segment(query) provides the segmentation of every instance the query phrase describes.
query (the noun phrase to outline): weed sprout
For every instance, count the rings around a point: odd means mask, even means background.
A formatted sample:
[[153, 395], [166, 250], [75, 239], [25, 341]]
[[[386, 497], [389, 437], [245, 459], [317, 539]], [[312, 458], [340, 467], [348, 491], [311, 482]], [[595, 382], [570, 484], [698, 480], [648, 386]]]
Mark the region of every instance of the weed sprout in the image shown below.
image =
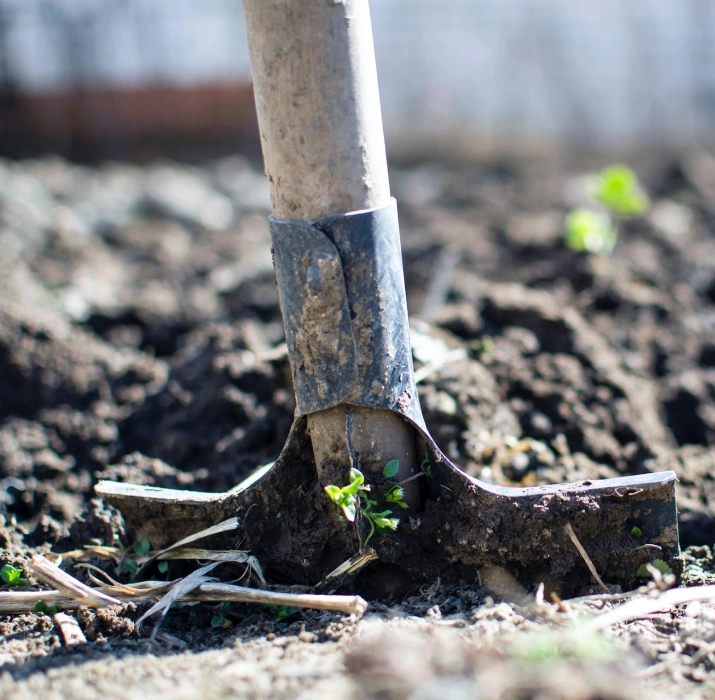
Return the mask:
[[568, 214], [565, 224], [565, 241], [567, 246], [577, 252], [585, 252], [593, 254], [609, 255], [617, 243], [619, 224], [622, 219], [643, 214], [649, 206], [649, 199], [641, 187], [633, 170], [623, 165], [613, 165], [603, 170], [595, 179], [590, 189], [594, 202], [601, 210], [582, 208], [574, 209]]

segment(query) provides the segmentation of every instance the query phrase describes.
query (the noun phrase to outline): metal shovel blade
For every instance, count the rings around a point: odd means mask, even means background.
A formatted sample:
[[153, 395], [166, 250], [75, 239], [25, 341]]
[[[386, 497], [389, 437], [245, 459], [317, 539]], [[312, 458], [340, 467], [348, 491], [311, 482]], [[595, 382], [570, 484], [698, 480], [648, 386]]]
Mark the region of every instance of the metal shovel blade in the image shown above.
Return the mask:
[[[603, 580], [629, 589], [638, 583], [640, 566], [659, 558], [677, 572], [678, 532], [674, 490], [675, 474], [670, 472], [541, 487], [509, 488], [488, 484], [470, 477], [448, 462], [427, 440], [420, 446], [432, 460], [430, 475], [421, 477], [422, 508], [405, 512], [395, 533], [374, 536], [369, 543], [379, 558], [358, 575], [374, 593], [390, 594], [439, 577], [445, 582], [478, 585], [482, 570], [498, 566], [528, 587], [544, 581], [561, 595], [575, 594], [594, 580], [568, 529], [572, 530]], [[216, 542], [215, 546], [250, 548], [271, 580], [314, 586], [364, 547], [356, 525], [343, 521], [317, 479], [304, 417], [295, 422], [278, 461], [228, 493], [214, 494], [154, 488], [101, 481], [95, 491], [122, 513], [130, 540], [147, 539], [157, 548], [236, 515], [242, 527], [229, 541]]]

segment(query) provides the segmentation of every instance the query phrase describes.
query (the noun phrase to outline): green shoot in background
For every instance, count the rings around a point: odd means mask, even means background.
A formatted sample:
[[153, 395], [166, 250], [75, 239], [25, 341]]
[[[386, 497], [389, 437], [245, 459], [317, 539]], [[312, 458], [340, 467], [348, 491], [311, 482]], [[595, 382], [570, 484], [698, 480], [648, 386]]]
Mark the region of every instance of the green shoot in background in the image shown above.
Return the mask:
[[615, 246], [618, 236], [618, 223], [624, 218], [644, 214], [650, 203], [633, 170], [623, 165], [613, 165], [603, 170], [597, 177], [592, 185], [591, 192], [595, 203], [601, 206], [605, 211], [600, 212], [584, 208], [574, 209], [568, 214], [565, 224], [565, 241], [568, 247], [575, 251], [609, 256]]

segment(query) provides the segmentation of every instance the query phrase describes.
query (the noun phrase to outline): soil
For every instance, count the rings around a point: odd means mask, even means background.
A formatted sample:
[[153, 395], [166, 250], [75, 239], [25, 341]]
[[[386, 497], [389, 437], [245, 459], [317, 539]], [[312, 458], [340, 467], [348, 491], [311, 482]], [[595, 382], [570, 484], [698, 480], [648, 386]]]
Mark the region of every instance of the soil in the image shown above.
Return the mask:
[[[270, 253], [267, 191], [260, 171], [233, 156], [201, 167], [168, 163], [82, 167], [54, 159], [0, 163], [0, 561], [19, 566], [31, 552], [64, 552], [88, 544], [132, 544], [118, 513], [92, 495], [98, 479], [217, 492], [227, 491], [261, 465], [275, 460], [286, 440], [295, 408]], [[654, 203], [646, 217], [624, 222], [617, 247], [609, 259], [575, 254], [562, 244], [563, 216], [586, 197], [585, 177], [608, 162], [598, 158], [573, 164], [515, 161], [466, 166], [423, 165], [392, 170], [393, 191], [400, 204], [404, 262], [420, 398], [429, 430], [448, 457], [469, 474], [500, 484], [525, 486], [675, 470], [685, 584], [715, 583], [715, 341], [715, 158], [700, 155], [642, 158], [634, 163]], [[200, 605], [172, 609], [157, 643], [136, 635], [135, 624], [146, 605], [73, 612], [90, 643], [66, 649], [51, 617], [42, 613], [0, 617], [0, 696], [16, 698], [179, 697], [572, 698], [715, 697], [715, 605], [697, 603], [618, 626], [568, 645], [560, 635], [579, 616], [613, 605], [605, 599], [567, 603], [535, 603], [535, 591], [483, 574], [471, 582], [428, 582], [392, 599], [374, 599], [362, 620], [311, 610], [281, 618], [271, 609], [234, 604], [229, 610]], [[220, 611], [226, 626], [210, 624]]]

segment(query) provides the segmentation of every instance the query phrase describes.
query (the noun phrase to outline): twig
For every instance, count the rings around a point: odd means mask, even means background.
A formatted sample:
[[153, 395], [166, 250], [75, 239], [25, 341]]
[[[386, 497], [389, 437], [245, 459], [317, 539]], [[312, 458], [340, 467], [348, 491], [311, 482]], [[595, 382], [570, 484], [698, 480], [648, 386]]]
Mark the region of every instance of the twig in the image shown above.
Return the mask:
[[420, 471], [420, 472], [413, 475], [397, 483], [400, 486], [415, 480], [423, 476], [426, 476], [424, 472]]
[[344, 562], [326, 576], [315, 588], [321, 589], [333, 580], [356, 572], [364, 566], [378, 558], [374, 549], [369, 548], [365, 551], [362, 551]]
[[53, 620], [59, 629], [66, 646], [74, 646], [86, 644], [87, 641], [77, 621], [73, 618], [64, 613], [57, 613], [53, 616]]
[[306, 594], [298, 594], [267, 591], [220, 583], [206, 583], [201, 585], [197, 591], [186, 597], [191, 600], [214, 601], [230, 601], [271, 605], [286, 605], [294, 607], [327, 610], [349, 614], [362, 615], [368, 608], [367, 602], [359, 596]]
[[570, 604], [575, 604], [597, 602], [619, 601], [634, 597], [635, 596], [645, 594], [649, 589], [646, 587], [642, 587], [638, 589], [621, 593], [610, 593], [594, 594], [567, 599]]
[[139, 634], [144, 620], [158, 612], [162, 614], [154, 629], [151, 635], [151, 640], [155, 639], [161, 623], [173, 603], [182, 597], [190, 593], [203, 583], [213, 580], [207, 574], [221, 564], [218, 562], [213, 562], [194, 571], [183, 579], [178, 580], [164, 596], [139, 618], [136, 627]]
[[[65, 610], [72, 610], [88, 604], [83, 601], [57, 590], [35, 590], [31, 591], [0, 591], [0, 614], [8, 614], [34, 612], [37, 602], [45, 603], [48, 607], [56, 607]], [[156, 600], [157, 595], [162, 591], [156, 591], [150, 590], [135, 594], [130, 594], [123, 592], [114, 591], [109, 587], [90, 589], [100, 594], [106, 591], [112, 592], [116, 596], [117, 604], [130, 601], [138, 603]], [[158, 584], [165, 589], [167, 585], [160, 582], [150, 582]]]
[[[177, 602], [197, 601], [210, 602], [239, 602], [274, 605], [288, 605], [294, 607], [325, 610], [360, 615], [367, 610], [367, 602], [359, 596], [300, 594], [274, 592], [220, 583], [205, 583], [188, 595], [180, 597]], [[66, 610], [75, 609], [86, 603], [55, 590], [45, 591], [16, 591], [0, 592], [0, 614], [32, 612], [38, 601]], [[135, 584], [131, 587], [138, 590], [136, 594], [129, 594], [124, 586], [120, 591], [108, 586], [90, 590], [104, 596], [104, 591], [109, 592], [116, 596], [117, 603], [130, 602], [153, 602], [175, 582], [147, 581]]]
[[[155, 561], [159, 559], [167, 559], [172, 558], [168, 554], [186, 545], [210, 536], [234, 530], [239, 527], [239, 520], [236, 516], [218, 524], [202, 530], [182, 539], [170, 546], [154, 553], [145, 561], [142, 564], [136, 575], [139, 576], [143, 572]], [[264, 582], [262, 572], [259, 565], [256, 573], [261, 581]]]
[[581, 555], [593, 577], [606, 593], [610, 594], [610, 591], [604, 583], [597, 572], [594, 565], [583, 546], [578, 539], [570, 523], [567, 522], [565, 526], [565, 530]]
[[654, 613], [667, 611], [671, 607], [691, 602], [715, 599], [715, 584], [697, 587], [687, 588], [677, 588], [666, 591], [656, 597], [642, 598], [628, 602], [593, 618], [578, 627], [579, 632], [601, 630], [623, 622], [641, 618]]
[[106, 605], [121, 604], [120, 600], [109, 596], [97, 589], [90, 588], [56, 566], [44, 557], [35, 554], [30, 561], [27, 567], [29, 573], [42, 582], [69, 597], [78, 600], [83, 605], [94, 607], [102, 607]]

